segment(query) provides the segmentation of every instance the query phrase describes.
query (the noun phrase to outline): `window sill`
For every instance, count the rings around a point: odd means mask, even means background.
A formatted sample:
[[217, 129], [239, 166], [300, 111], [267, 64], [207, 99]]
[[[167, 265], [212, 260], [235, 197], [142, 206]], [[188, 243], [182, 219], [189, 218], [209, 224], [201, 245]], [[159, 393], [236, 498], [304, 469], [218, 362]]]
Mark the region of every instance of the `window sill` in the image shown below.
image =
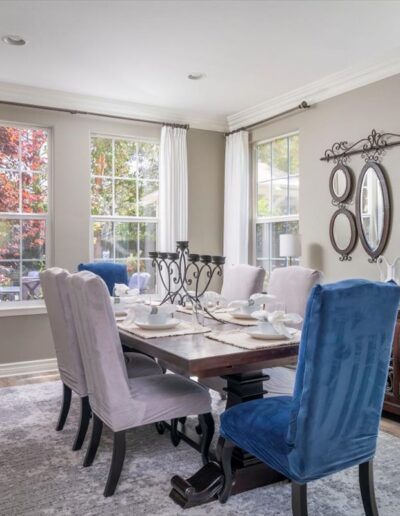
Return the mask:
[[29, 315], [37, 315], [46, 314], [47, 311], [44, 300], [31, 300], [33, 301], [0, 302], [0, 317], [18, 316]]

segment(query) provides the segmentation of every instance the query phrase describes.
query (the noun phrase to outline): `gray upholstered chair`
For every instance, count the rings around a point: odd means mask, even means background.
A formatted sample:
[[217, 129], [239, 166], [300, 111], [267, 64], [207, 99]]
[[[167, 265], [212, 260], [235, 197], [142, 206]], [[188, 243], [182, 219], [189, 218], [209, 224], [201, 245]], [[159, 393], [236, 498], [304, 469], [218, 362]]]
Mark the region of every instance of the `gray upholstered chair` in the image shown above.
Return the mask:
[[208, 462], [208, 452], [215, 426], [211, 415], [211, 399], [207, 390], [189, 379], [173, 374], [158, 375], [132, 379], [128, 379], [124, 365], [123, 353], [119, 345], [119, 336], [106, 285], [101, 279], [92, 273], [84, 271], [70, 276], [67, 281], [82, 357], [93, 415], [93, 427], [91, 440], [84, 462], [84, 466], [90, 466], [94, 459], [99, 443], [104, 423], [113, 433], [113, 454], [108, 478], [103, 496], [111, 496], [115, 491], [121, 472], [125, 456], [125, 434], [128, 429], [170, 419], [174, 420], [191, 415], [199, 415], [202, 428], [202, 441], [201, 450], [204, 462]]
[[[61, 268], [52, 268], [40, 273], [40, 279], [48, 314], [55, 348], [58, 366], [63, 386], [63, 400], [56, 430], [59, 431], [63, 429], [69, 412], [72, 391], [80, 397], [81, 403], [81, 411], [79, 427], [73, 445], [73, 450], [79, 450], [82, 446], [88, 426], [91, 412], [88, 397], [86, 380], [80, 350], [77, 339], [76, 331], [72, 317], [70, 302], [67, 292], [66, 280], [70, 274]], [[161, 368], [150, 358], [138, 353], [126, 353], [125, 358], [127, 373], [130, 377], [147, 375], [162, 374]]]
[[[238, 264], [240, 265], [227, 266], [224, 271], [223, 283], [221, 291], [221, 294], [227, 301], [242, 300], [248, 299], [251, 295], [262, 292], [264, 287], [265, 270], [260, 267], [251, 266], [246, 264]], [[210, 378], [204, 378], [200, 380], [202, 384], [220, 393], [223, 400], [226, 396], [224, 389], [226, 386], [226, 381], [220, 377], [214, 377]]]
[[[268, 288], [268, 294], [276, 296], [277, 300], [285, 304], [285, 308], [288, 313], [294, 313], [298, 314], [304, 318], [308, 298], [311, 291], [314, 286], [322, 281], [322, 274], [320, 271], [298, 266], [288, 266], [290, 267], [277, 268], [272, 271], [270, 278]], [[265, 387], [268, 392], [267, 396], [293, 395], [296, 370], [295, 366], [292, 367], [279, 367], [264, 369], [263, 373], [269, 376], [269, 380], [265, 383]], [[300, 324], [297, 329], [302, 329]]]
[[263, 291], [263, 287], [265, 275], [265, 270], [260, 267], [256, 267], [245, 264], [238, 264], [240, 265], [226, 266], [224, 272], [223, 283], [221, 291], [222, 296], [229, 301], [248, 299], [253, 293], [259, 293]]

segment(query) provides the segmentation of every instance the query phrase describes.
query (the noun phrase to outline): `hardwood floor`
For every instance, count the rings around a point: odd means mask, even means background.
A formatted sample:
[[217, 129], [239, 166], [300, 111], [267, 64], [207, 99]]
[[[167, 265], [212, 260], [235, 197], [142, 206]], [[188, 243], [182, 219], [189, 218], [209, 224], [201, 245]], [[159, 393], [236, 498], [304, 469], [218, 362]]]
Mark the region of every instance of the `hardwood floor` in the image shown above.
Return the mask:
[[60, 379], [60, 378], [58, 373], [42, 373], [34, 375], [30, 374], [7, 377], [0, 378], [0, 388], [5, 387], [11, 387], [21, 385], [40, 383], [51, 381], [56, 381]]
[[[58, 373], [41, 373], [43, 374], [31, 375], [21, 375], [9, 377], [0, 378], [0, 388], [17, 386], [20, 385], [33, 384], [59, 380], [60, 378]], [[388, 433], [400, 438], [400, 419], [399, 421], [385, 417], [382, 417], [381, 424], [381, 430]]]

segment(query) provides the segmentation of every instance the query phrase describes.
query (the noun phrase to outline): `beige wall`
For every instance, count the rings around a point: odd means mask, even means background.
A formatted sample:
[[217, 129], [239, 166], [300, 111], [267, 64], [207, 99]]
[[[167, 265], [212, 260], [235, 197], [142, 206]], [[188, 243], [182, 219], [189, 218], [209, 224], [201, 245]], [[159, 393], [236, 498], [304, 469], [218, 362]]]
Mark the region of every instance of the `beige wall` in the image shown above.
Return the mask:
[[[90, 226], [89, 222], [90, 208], [90, 132], [105, 134], [146, 138], [159, 140], [160, 128], [147, 124], [135, 124], [124, 122], [115, 122], [94, 117], [79, 116], [40, 110], [0, 106], [0, 121], [5, 122], [39, 125], [51, 128], [53, 140], [52, 207], [52, 235], [50, 252], [51, 264], [66, 268], [73, 271], [80, 262], [90, 260]], [[220, 253], [222, 249], [222, 220], [224, 157], [224, 138], [220, 133], [198, 130], [188, 130], [189, 210], [189, 238], [192, 244], [192, 249], [212, 253]], [[0, 317], [0, 363], [5, 363], [46, 358], [51, 358], [54, 354], [47, 316], [32, 315], [26, 316]], [[204, 218], [204, 228], [200, 215], [205, 208]]]
[[[318, 268], [324, 272], [326, 281], [333, 281], [346, 278], [361, 277], [376, 280], [379, 276], [376, 264], [369, 264], [367, 255], [359, 242], [353, 254], [351, 262], [340, 262], [330, 243], [329, 234], [329, 222], [336, 208], [332, 207], [328, 184], [330, 172], [334, 165], [319, 161], [326, 149], [335, 142], [343, 140], [355, 142], [368, 135], [373, 128], [379, 131], [400, 133], [400, 76], [395, 76], [326, 101], [314, 106], [310, 110], [253, 131], [252, 142], [270, 138], [296, 130], [300, 131], [300, 231], [302, 235], [303, 253], [301, 261], [303, 265]], [[392, 230], [388, 245], [384, 253], [391, 261], [400, 254], [400, 231], [398, 222], [400, 217], [400, 147], [395, 147], [387, 151], [382, 161], [392, 194]], [[349, 164], [357, 180], [364, 162], [360, 156], [352, 156]], [[354, 203], [349, 207], [354, 212]]]

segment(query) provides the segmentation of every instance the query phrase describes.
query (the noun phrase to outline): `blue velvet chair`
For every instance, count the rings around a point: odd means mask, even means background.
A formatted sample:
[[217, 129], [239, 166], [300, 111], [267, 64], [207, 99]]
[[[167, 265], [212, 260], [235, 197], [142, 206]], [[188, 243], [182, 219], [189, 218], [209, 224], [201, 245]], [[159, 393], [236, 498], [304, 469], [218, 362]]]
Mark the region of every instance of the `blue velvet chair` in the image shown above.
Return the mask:
[[101, 277], [107, 285], [110, 295], [113, 295], [113, 291], [115, 283], [119, 283], [128, 285], [128, 278], [127, 269], [126, 265], [110, 262], [94, 262], [92, 263], [82, 263], [78, 265], [78, 271], [89, 271]]
[[225, 478], [224, 488], [220, 494], [220, 502], [225, 502], [229, 496], [232, 483], [231, 457], [234, 444], [247, 451], [292, 481], [292, 509], [295, 516], [307, 516], [307, 483], [355, 465], [359, 465], [359, 479], [365, 514], [374, 516], [378, 515], [373, 486], [373, 462], [388, 370], [393, 335], [400, 298], [400, 287], [392, 283], [381, 283], [355, 279], [314, 287], [308, 300], [299, 353], [298, 366], [293, 396], [259, 399], [237, 405], [225, 411], [221, 417], [221, 434], [224, 439], [221, 455]]

